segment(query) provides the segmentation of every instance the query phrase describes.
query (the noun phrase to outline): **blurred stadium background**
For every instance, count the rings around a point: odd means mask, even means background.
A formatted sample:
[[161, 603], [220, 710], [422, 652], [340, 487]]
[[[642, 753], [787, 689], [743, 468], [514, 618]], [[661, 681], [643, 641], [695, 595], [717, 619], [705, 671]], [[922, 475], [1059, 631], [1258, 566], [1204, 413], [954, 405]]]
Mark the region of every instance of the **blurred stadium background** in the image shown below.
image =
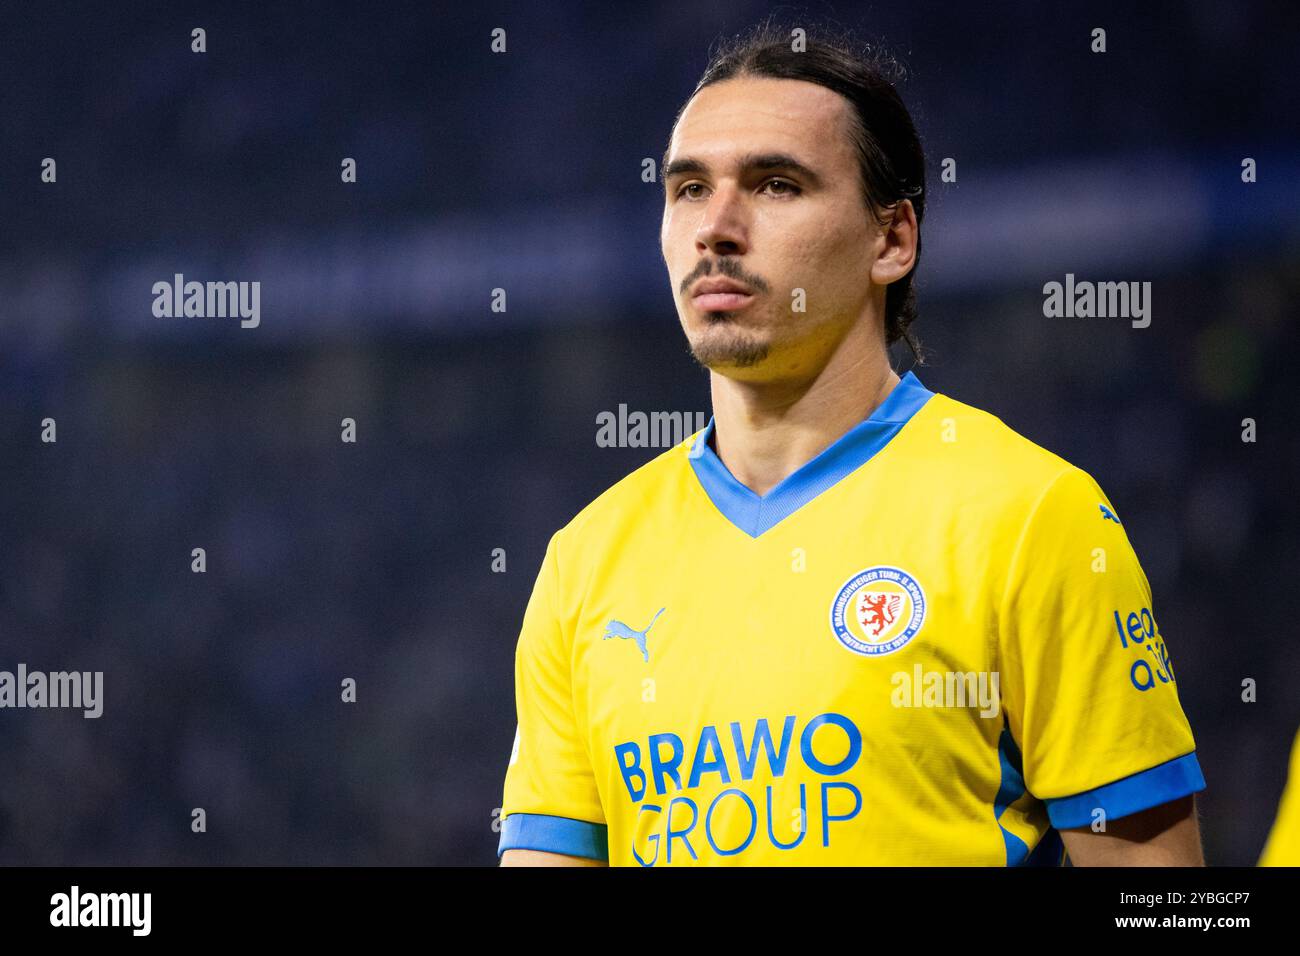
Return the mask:
[[[745, 28], [772, 8], [741, 3], [262, 4], [240, 11], [170, 4], [6, 6], [0, 16], [0, 669], [104, 670], [105, 715], [0, 710], [0, 864], [494, 864], [493, 815], [514, 730], [511, 654], [546, 539], [596, 494], [660, 450], [597, 448], [596, 414], [618, 409], [709, 411], [707, 381], [685, 352], [657, 244], [662, 187], [640, 181], [642, 159], [661, 155], [675, 110], [693, 88], [713, 37]], [[928, 2], [809, 7], [885, 39], [911, 71], [901, 88], [927, 144], [931, 189], [918, 282], [926, 385], [993, 412], [1026, 436], [1091, 471], [1116, 504], [1149, 577], [1210, 789], [1200, 797], [1207, 855], [1212, 864], [1253, 864], [1274, 816], [1300, 714], [1296, 428], [1293, 415], [1300, 247], [1296, 5], [1287, 2], [1092, 4], [1067, 12], [1024, 1], [966, 10]], [[1121, 319], [1044, 319], [1041, 287], [1070, 271], [1080, 278], [1152, 281], [1153, 324], [1139, 331]], [[179, 272], [188, 278], [261, 281], [261, 326], [243, 330], [236, 319], [155, 319], [150, 286]], [[919, 503], [902, 490], [879, 506], [902, 525]], [[358, 679], [358, 703], [339, 703], [341, 678]], [[358, 183], [339, 183], [341, 158], [357, 158]], [[958, 159], [958, 184], [938, 181], [943, 157]], [[1094, 26], [1108, 30], [1108, 53], [1087, 51]], [[191, 548], [207, 548], [208, 573], [190, 573]], [[358, 443], [339, 442], [341, 418], [357, 419]], [[58, 444], [39, 442], [42, 418], [57, 419]], [[38, 181], [45, 156], [58, 160], [57, 185]], [[192, 807], [207, 809], [208, 833], [190, 833]], [[507, 54], [488, 51], [492, 28], [507, 29]], [[508, 313], [489, 310], [491, 288], [508, 290]], [[193, 27], [207, 29], [208, 53], [189, 52]], [[1242, 158], [1257, 159], [1259, 182], [1241, 183]], [[1242, 704], [1242, 679], [1258, 680], [1258, 703]], [[1258, 421], [1258, 443], [1240, 441], [1244, 417]], [[508, 573], [491, 573], [492, 549], [506, 549]]]

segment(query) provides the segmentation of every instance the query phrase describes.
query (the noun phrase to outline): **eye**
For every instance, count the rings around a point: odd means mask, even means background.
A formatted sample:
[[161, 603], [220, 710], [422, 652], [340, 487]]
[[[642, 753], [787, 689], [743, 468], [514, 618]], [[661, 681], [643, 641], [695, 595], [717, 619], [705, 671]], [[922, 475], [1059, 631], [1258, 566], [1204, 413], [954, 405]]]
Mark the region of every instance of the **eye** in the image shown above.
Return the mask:
[[770, 179], [764, 186], [765, 189], [776, 186], [784, 187], [771, 194], [781, 196], [798, 195], [801, 191], [800, 187], [787, 180], [781, 179]]
[[[676, 194], [679, 199], [685, 195], [687, 190], [694, 189], [704, 189], [703, 183], [693, 182], [685, 184], [679, 188]], [[685, 196], [685, 198], [692, 199], [700, 198], [699, 194]]]

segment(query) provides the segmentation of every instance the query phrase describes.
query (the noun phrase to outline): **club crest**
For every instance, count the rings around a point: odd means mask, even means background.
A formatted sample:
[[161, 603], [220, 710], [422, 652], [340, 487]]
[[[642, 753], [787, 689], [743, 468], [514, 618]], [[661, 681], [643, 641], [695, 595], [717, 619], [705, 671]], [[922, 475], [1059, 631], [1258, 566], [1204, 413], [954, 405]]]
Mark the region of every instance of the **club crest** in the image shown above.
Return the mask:
[[900, 649], [914, 637], [924, 623], [926, 601], [923, 589], [911, 575], [897, 567], [879, 566], [859, 572], [845, 583], [834, 598], [830, 610], [830, 624], [836, 639], [850, 651], [868, 657], [884, 656]]

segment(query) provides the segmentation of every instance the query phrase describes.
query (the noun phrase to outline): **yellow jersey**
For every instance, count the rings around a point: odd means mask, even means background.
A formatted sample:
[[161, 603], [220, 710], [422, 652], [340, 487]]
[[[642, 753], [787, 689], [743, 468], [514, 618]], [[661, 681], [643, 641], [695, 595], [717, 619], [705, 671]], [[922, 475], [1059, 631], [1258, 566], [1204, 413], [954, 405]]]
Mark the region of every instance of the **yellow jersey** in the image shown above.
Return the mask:
[[1259, 866], [1300, 866], [1300, 733], [1298, 733], [1292, 748], [1287, 782], [1272, 829], [1259, 862]]
[[606, 860], [612, 865], [1058, 865], [1064, 860], [1059, 828], [1092, 827], [1204, 789], [1192, 732], [1179, 702], [1169, 648], [1157, 624], [1150, 589], [1116, 510], [1088, 474], [1015, 433], [994, 416], [929, 390], [909, 371], [871, 415], [761, 497], [733, 478], [710, 444], [714, 422], [610, 487], [551, 538], [527, 608], [516, 652], [517, 734], [506, 772], [499, 849], [533, 849]]

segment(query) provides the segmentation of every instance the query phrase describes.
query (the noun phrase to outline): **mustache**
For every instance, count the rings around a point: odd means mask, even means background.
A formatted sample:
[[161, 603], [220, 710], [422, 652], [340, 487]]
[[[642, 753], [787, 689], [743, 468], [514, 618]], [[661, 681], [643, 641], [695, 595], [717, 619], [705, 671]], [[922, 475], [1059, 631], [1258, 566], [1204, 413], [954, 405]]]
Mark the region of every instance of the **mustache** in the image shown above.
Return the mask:
[[769, 287], [767, 283], [760, 277], [746, 273], [735, 259], [725, 257], [701, 260], [680, 283], [680, 294], [685, 295], [693, 284], [701, 278], [710, 275], [720, 275], [744, 283], [757, 292], [766, 293]]

